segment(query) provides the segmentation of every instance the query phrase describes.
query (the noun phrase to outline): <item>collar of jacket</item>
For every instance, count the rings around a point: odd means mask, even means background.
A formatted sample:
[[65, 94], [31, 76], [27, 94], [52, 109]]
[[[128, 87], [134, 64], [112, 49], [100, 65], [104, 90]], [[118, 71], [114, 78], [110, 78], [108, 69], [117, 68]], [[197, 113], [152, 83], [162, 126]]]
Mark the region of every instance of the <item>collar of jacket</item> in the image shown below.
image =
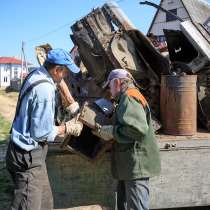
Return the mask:
[[51, 76], [47, 70], [44, 66], [41, 66], [40, 69], [41, 71], [46, 77], [53, 85], [55, 89], [57, 88], [56, 84], [53, 80]]
[[126, 91], [131, 88], [136, 88], [136, 87], [133, 83], [129, 83], [128, 85], [127, 83], [127, 86], [123, 88], [115, 98], [114, 100], [117, 104], [119, 102], [122, 94], [125, 94]]

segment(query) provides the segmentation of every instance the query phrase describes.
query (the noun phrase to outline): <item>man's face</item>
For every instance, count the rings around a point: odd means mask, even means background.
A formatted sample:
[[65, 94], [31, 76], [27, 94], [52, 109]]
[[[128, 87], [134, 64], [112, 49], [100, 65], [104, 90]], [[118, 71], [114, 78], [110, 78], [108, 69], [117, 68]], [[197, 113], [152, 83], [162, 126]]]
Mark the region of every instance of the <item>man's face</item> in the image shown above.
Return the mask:
[[55, 82], [57, 83], [62, 82], [60, 81], [68, 75], [68, 69], [64, 66], [57, 66], [51, 71], [51, 75], [54, 81]]
[[120, 93], [121, 87], [121, 83], [120, 79], [114, 78], [116, 79], [112, 79], [109, 84], [109, 90], [112, 97], [114, 98]]

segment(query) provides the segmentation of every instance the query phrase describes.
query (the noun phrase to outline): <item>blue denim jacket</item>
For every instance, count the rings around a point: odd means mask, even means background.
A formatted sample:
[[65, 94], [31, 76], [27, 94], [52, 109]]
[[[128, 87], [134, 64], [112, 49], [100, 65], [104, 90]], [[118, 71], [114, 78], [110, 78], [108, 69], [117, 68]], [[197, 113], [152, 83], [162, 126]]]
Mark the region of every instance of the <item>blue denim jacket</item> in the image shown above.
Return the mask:
[[45, 68], [42, 66], [34, 71], [29, 77], [26, 82], [20, 94], [22, 95], [23, 93], [30, 85], [39, 80], [44, 79], [48, 80], [50, 83], [47, 82], [41, 83], [33, 88], [24, 98], [22, 101], [18, 115], [13, 123], [11, 136], [11, 140], [18, 146], [23, 149], [27, 151], [33, 150], [38, 147], [38, 142], [45, 141], [54, 141], [54, 139], [57, 134], [57, 129], [54, 124], [55, 104], [55, 93], [56, 87], [51, 77]]

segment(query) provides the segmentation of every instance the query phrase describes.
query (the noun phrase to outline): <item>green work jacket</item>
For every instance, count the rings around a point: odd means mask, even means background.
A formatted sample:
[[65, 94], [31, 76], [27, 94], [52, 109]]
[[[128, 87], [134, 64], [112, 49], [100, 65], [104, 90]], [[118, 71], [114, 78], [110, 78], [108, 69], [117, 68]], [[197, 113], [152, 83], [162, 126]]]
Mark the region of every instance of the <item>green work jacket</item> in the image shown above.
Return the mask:
[[112, 170], [113, 177], [119, 180], [129, 180], [155, 176], [160, 174], [160, 158], [159, 151], [152, 126], [151, 121], [151, 116], [149, 108], [144, 108], [140, 102], [135, 98], [131, 96], [126, 95], [126, 93], [122, 93], [119, 97], [118, 104], [115, 111], [114, 129], [113, 133], [115, 141], [113, 146], [111, 166]]

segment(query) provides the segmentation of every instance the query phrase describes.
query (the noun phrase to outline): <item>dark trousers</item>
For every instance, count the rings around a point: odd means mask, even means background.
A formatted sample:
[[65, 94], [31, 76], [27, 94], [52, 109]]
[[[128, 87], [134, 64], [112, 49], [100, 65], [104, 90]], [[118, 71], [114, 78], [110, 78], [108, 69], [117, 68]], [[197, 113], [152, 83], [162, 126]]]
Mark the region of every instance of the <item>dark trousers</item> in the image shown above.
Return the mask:
[[117, 190], [117, 209], [120, 210], [149, 210], [149, 178], [145, 178], [143, 179], [132, 180], [124, 181], [118, 181]]
[[11, 210], [53, 210], [53, 203], [52, 194], [47, 173], [45, 161], [48, 148], [47, 144], [39, 145], [37, 149], [28, 152], [19, 148], [11, 141], [9, 142], [6, 158], [6, 165], [14, 183], [14, 196], [11, 205]]

